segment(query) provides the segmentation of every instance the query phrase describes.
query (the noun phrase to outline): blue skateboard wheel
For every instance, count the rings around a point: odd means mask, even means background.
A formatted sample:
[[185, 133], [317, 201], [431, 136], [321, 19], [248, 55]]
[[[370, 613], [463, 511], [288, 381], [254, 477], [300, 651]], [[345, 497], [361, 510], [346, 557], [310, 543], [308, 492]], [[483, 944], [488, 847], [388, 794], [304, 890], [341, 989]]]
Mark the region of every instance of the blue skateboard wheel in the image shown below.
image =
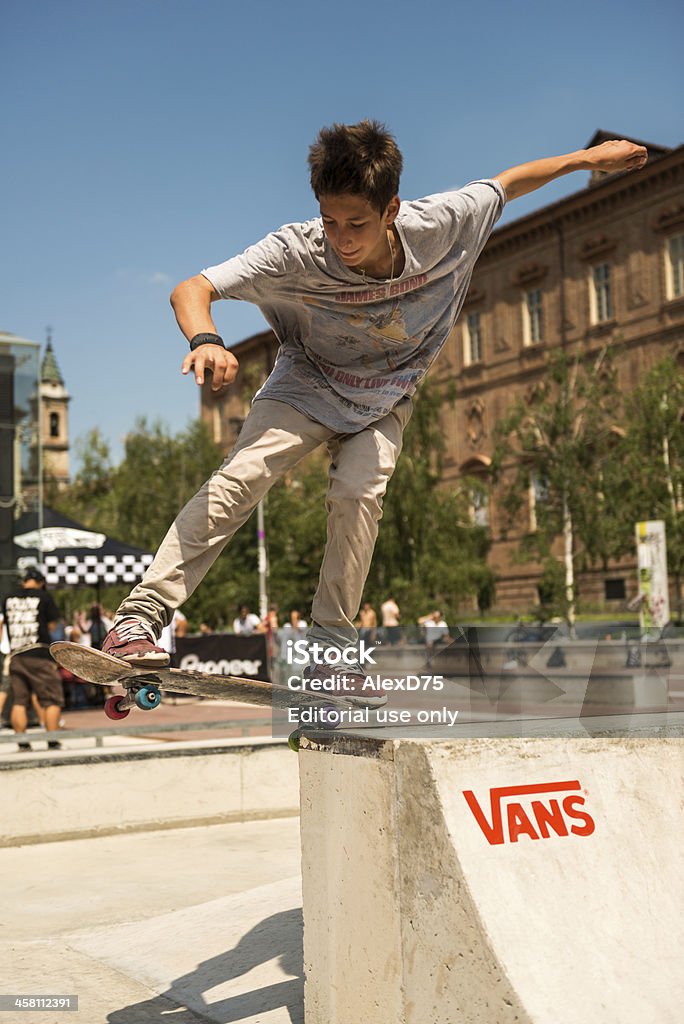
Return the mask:
[[137, 706], [143, 710], [150, 710], [155, 708], [161, 703], [161, 694], [157, 687], [153, 685], [145, 685], [136, 692], [134, 699]]
[[318, 718], [320, 725], [324, 728], [332, 730], [338, 728], [341, 723], [341, 712], [339, 708], [334, 705], [323, 705], [318, 712]]

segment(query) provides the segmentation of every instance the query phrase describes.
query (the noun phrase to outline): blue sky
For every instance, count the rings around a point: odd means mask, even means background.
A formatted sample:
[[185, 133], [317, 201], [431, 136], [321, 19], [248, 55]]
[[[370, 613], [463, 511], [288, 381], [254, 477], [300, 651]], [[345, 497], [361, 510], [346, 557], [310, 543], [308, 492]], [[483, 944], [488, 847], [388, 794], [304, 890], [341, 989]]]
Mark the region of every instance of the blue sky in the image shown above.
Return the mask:
[[[72, 439], [98, 425], [119, 458], [123, 437], [141, 414], [179, 431], [199, 412], [197, 386], [178, 370], [187, 349], [167, 302], [173, 284], [240, 251], [282, 223], [305, 219], [318, 213], [307, 179], [306, 149], [322, 124], [376, 117], [392, 128], [406, 159], [401, 194], [408, 199], [449, 188], [533, 158], [582, 148], [597, 128], [671, 146], [683, 143], [682, 4], [664, 0], [510, 4], [410, 3], [252, 0], [250, 4], [211, 0], [87, 0], [3, 0], [0, 11], [2, 37], [2, 185], [0, 329], [40, 341], [51, 324], [56, 355], [71, 394]], [[245, 304], [221, 303], [215, 318], [228, 343], [262, 329], [260, 311]], [[586, 184], [583, 171], [511, 204], [504, 217], [515, 218]]]

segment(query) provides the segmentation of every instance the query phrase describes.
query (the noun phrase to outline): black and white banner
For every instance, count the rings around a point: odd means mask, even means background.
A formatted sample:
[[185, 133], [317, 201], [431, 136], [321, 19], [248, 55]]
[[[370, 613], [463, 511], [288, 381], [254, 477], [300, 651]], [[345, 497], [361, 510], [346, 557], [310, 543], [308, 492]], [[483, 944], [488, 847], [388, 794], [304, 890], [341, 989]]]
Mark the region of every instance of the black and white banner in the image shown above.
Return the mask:
[[266, 636], [262, 634], [248, 637], [228, 634], [215, 634], [207, 636], [177, 638], [174, 663], [179, 669], [204, 672], [210, 674], [229, 675], [265, 681], [270, 681], [267, 654]]

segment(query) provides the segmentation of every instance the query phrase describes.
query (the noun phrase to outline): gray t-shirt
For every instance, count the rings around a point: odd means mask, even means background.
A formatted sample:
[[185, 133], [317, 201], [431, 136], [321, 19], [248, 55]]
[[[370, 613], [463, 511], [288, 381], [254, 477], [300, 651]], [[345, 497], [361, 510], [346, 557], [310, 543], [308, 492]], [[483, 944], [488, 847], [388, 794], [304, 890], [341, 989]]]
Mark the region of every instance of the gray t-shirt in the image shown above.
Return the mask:
[[507, 199], [498, 180], [473, 181], [462, 189], [402, 203], [395, 223], [406, 256], [403, 273], [392, 281], [361, 277], [340, 260], [326, 238], [321, 219], [284, 226], [238, 256], [202, 272], [222, 298], [246, 300], [257, 304], [281, 343], [274, 369], [256, 396], [285, 402], [313, 419], [341, 433], [355, 433], [388, 413], [402, 398], [413, 393], [450, 333], [463, 303], [475, 264]]

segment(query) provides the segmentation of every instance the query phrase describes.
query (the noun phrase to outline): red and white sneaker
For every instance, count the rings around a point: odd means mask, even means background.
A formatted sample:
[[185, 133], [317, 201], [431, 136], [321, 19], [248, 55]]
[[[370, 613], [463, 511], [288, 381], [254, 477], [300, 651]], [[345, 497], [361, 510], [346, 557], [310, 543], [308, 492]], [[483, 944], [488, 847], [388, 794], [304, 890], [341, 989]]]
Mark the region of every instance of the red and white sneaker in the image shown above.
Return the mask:
[[170, 661], [170, 655], [164, 649], [156, 645], [154, 634], [150, 625], [142, 620], [131, 616], [126, 616], [117, 620], [103, 642], [102, 651], [110, 655], [134, 665], [156, 667], [163, 667], [168, 665]]

